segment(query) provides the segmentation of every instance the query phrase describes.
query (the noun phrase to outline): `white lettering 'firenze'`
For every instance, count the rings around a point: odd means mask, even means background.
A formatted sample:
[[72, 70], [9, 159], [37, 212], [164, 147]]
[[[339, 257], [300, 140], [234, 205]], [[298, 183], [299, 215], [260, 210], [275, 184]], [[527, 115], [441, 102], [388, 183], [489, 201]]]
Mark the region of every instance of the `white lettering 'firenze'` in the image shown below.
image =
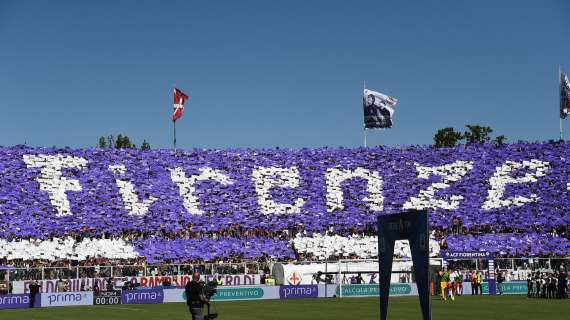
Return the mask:
[[464, 161], [457, 161], [450, 164], [432, 167], [425, 166], [415, 163], [416, 169], [418, 173], [418, 177], [422, 179], [428, 179], [432, 175], [437, 175], [442, 177], [441, 182], [435, 182], [425, 189], [420, 191], [417, 197], [411, 197], [403, 206], [404, 209], [416, 209], [420, 210], [425, 209], [434, 209], [438, 208], [452, 210], [459, 208], [460, 201], [464, 198], [460, 195], [451, 195], [448, 201], [436, 198], [435, 193], [450, 187], [450, 183], [454, 183], [460, 181], [473, 167], [472, 162]]
[[202, 215], [204, 212], [199, 207], [199, 200], [195, 193], [195, 183], [200, 181], [211, 180], [215, 181], [223, 185], [230, 185], [234, 182], [226, 175], [218, 170], [207, 167], [199, 168], [200, 174], [187, 177], [183, 169], [178, 167], [173, 169], [169, 169], [172, 181], [178, 186], [180, 195], [183, 199], [183, 204], [189, 214], [196, 215]]
[[87, 160], [80, 157], [57, 155], [24, 155], [23, 159], [28, 168], [40, 168], [40, 174], [36, 180], [40, 185], [40, 190], [45, 191], [49, 194], [49, 198], [52, 205], [55, 208], [57, 217], [72, 215], [68, 198], [66, 194], [67, 191], [81, 191], [82, 187], [77, 179], [69, 179], [62, 176], [62, 169], [72, 168], [77, 169], [84, 169], [87, 164]]
[[[118, 187], [126, 210], [129, 211], [129, 215], [136, 216], [145, 216], [148, 211], [149, 206], [158, 199], [152, 196], [147, 199], [139, 202], [139, 197], [135, 191], [133, 183], [129, 181], [116, 178], [115, 180]], [[126, 174], [126, 167], [123, 165], [110, 165], [109, 169], [117, 176]]]
[[369, 195], [361, 200], [366, 202], [372, 211], [382, 211], [384, 198], [383, 199], [382, 188], [383, 182], [381, 177], [377, 172], [362, 168], [357, 168], [354, 170], [347, 170], [332, 168], [327, 170], [326, 176], [327, 196], [326, 194], [327, 207], [327, 211], [331, 212], [344, 209], [343, 200], [343, 194], [342, 185], [345, 181], [356, 178], [361, 178], [367, 180], [367, 187], [365, 187]]
[[[519, 162], [511, 161], [507, 161], [501, 166], [497, 167], [496, 171], [489, 181], [491, 188], [488, 192], [487, 199], [483, 205], [483, 209], [495, 209], [503, 207], [517, 206], [521, 206], [527, 203], [538, 201], [539, 197], [535, 194], [531, 193], [529, 197], [517, 196], [505, 199], [503, 198], [506, 187], [509, 184], [520, 184], [532, 182], [537, 182], [539, 177], [543, 177], [549, 169], [549, 162], [532, 159], [533, 160]], [[523, 177], [514, 177], [510, 176], [512, 171], [523, 169], [524, 168], [530, 169], [531, 172], [527, 172]]]
[[252, 177], [258, 200], [258, 203], [261, 213], [268, 215], [271, 214], [296, 214], [301, 212], [301, 208], [305, 202], [305, 200], [301, 198], [296, 198], [293, 204], [289, 204], [277, 203], [272, 199], [270, 190], [275, 187], [284, 188], [299, 188], [299, 170], [295, 167], [284, 168], [274, 167], [258, 167], [252, 171]]

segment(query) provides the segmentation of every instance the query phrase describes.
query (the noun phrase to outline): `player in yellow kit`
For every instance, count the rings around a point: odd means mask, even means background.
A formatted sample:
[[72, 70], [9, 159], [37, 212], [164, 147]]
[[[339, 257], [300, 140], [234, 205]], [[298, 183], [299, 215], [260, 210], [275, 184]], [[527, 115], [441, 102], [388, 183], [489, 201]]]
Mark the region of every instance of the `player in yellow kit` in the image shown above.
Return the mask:
[[447, 300], [446, 290], [448, 290], [448, 284], [450, 279], [449, 274], [446, 269], [442, 271], [440, 271], [440, 281], [441, 295], [443, 300]]

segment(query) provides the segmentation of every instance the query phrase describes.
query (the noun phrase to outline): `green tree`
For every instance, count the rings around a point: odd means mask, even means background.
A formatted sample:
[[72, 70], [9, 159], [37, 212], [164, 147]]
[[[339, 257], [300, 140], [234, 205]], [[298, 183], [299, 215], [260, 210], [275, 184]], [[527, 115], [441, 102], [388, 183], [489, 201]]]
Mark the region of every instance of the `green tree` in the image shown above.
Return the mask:
[[132, 142], [128, 136], [125, 136], [124, 141], [124, 148], [135, 149], [137, 148], [134, 142]]
[[500, 135], [496, 137], [495, 138], [493, 141], [496, 146], [500, 146], [504, 145], [507, 139], [504, 135]]
[[107, 148], [107, 141], [105, 137], [103, 136], [102, 135], [99, 139], [98, 146], [100, 148]]
[[143, 143], [141, 145], [141, 150], [147, 151], [145, 150], [150, 150], [151, 148], [150, 144], [145, 140], [143, 140]]
[[114, 147], [117, 149], [121, 149], [123, 145], [123, 136], [122, 134], [118, 134], [117, 138], [116, 139]]
[[448, 128], [439, 129], [434, 137], [435, 147], [439, 148], [444, 147], [453, 147], [457, 146], [458, 142], [464, 137], [460, 132], [455, 131], [455, 129], [451, 127], [446, 127]]
[[122, 141], [122, 143], [120, 147], [124, 149], [129, 149], [137, 147], [131, 142], [129, 137], [125, 135], [124, 134]]
[[480, 143], [484, 143], [490, 141], [490, 134], [494, 131], [490, 127], [486, 127], [477, 125], [466, 125], [467, 131], [462, 135], [465, 139], [467, 144]]
[[[127, 135], [118, 134], [116, 138], [112, 135], [107, 136], [107, 138], [101, 136], [99, 139], [98, 145], [100, 148], [104, 148], [127, 149], [136, 149], [136, 146], [130, 139]], [[145, 145], [146, 150], [150, 149], [150, 144], [144, 140], [147, 145]]]

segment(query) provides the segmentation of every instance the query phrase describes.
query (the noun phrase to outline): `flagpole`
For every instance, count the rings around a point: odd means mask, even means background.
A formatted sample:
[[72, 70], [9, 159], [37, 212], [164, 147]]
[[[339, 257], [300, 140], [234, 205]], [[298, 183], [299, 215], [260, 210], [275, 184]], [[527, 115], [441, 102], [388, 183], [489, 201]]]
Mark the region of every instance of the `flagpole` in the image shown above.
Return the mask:
[[173, 141], [174, 151], [176, 154], [176, 121], [173, 121]]
[[[560, 67], [560, 65], [558, 65], [558, 93], [557, 95], [559, 100], [558, 103], [559, 104], [558, 109], [560, 109], [560, 88], [562, 88], [562, 70]], [[559, 115], [560, 119], [560, 141], [564, 141], [564, 129], [562, 125], [562, 115]], [[560, 113], [561, 111], [562, 110], [557, 111]]]
[[[172, 119], [173, 123], [173, 145], [174, 153], [176, 153], [176, 121], [173, 117]], [[176, 84], [173, 84], [173, 88], [174, 96], [176, 96]], [[177, 109], [174, 109], [174, 113], [176, 110]]]
[[[368, 147], [367, 146], [367, 135], [366, 126], [364, 122], [363, 136], [364, 134], [364, 148]], [[363, 89], [364, 88], [362, 95], [363, 95], [362, 97], [364, 100], [364, 90], [366, 90], [366, 84], [364, 79]], [[363, 103], [364, 105], [364, 102]], [[365, 119], [364, 120], [365, 122]]]

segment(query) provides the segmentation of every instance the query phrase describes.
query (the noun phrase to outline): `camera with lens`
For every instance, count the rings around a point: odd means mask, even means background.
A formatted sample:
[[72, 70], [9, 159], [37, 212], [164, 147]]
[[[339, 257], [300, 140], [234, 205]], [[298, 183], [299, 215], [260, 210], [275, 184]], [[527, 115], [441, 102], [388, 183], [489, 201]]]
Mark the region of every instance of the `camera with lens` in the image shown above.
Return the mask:
[[[216, 281], [211, 281], [206, 283], [204, 282], [200, 282], [202, 290], [202, 293], [208, 301], [209, 300], [217, 293], [217, 285], [218, 285]], [[211, 313], [210, 310], [210, 304], [208, 304], [208, 314], [203, 318], [206, 320], [217, 320], [218, 318], [218, 313]]]
[[217, 292], [217, 285], [218, 285], [216, 281], [211, 281], [206, 283], [202, 282], [201, 281], [202, 292], [203, 294], [208, 300], [212, 298]]

